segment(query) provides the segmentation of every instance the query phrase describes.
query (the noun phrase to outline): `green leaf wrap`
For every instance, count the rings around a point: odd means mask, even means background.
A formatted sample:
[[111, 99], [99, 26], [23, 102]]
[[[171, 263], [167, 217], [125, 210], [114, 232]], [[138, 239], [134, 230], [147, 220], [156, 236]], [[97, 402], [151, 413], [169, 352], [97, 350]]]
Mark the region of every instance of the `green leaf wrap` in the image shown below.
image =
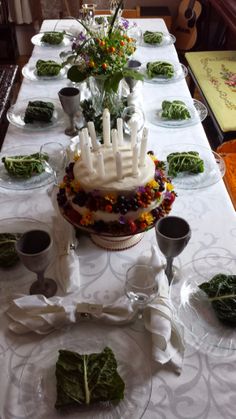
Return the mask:
[[8, 156], [2, 157], [2, 161], [6, 170], [11, 176], [21, 178], [29, 178], [34, 175], [40, 174], [45, 171], [45, 166], [44, 161], [49, 159], [47, 155], [41, 155], [38, 153], [33, 153], [35, 154], [28, 155]]
[[147, 72], [146, 70], [148, 78], [153, 78], [156, 76], [163, 76], [167, 78], [172, 78], [174, 75], [174, 68], [172, 64], [164, 61], [155, 61], [153, 62], [148, 62], [146, 66]]
[[56, 32], [48, 32], [44, 33], [44, 34], [41, 39], [41, 42], [47, 43], [53, 45], [58, 45], [62, 42], [64, 37], [64, 33], [62, 32], [58, 32], [54, 31]]
[[190, 151], [186, 152], [182, 151], [184, 152], [179, 152], [171, 153], [167, 156], [168, 168], [168, 175], [172, 177], [174, 177], [178, 175], [178, 173], [185, 172], [195, 173], [195, 174], [204, 172], [204, 161], [200, 158], [199, 153], [195, 151]]
[[15, 244], [17, 240], [20, 236], [20, 234], [4, 233], [0, 233], [0, 267], [4, 268], [8, 268], [15, 265], [19, 260], [19, 258], [15, 249]]
[[162, 118], [165, 118], [169, 120], [183, 120], [190, 119], [191, 117], [190, 113], [186, 105], [183, 101], [177, 100], [173, 100], [175, 101], [163, 101], [162, 104], [162, 115], [161, 113]]
[[207, 294], [209, 302], [211, 302], [213, 308], [219, 320], [223, 322], [232, 326], [236, 326], [236, 275], [228, 275], [220, 273], [214, 276], [207, 282], [202, 283], [199, 288]]
[[109, 347], [105, 347], [101, 353], [85, 354], [81, 355], [75, 352], [67, 350], [59, 350], [59, 357], [56, 365], [57, 397], [55, 406], [57, 409], [70, 406], [88, 405], [92, 403], [105, 402], [105, 401], [116, 402], [124, 398], [124, 383], [117, 371], [117, 363], [113, 352]]
[[53, 60], [38, 60], [36, 63], [36, 65], [37, 75], [43, 77], [41, 76], [48, 77], [57, 76], [59, 73], [62, 67], [61, 64], [60, 64]]
[[160, 44], [162, 41], [163, 37], [163, 33], [159, 31], [145, 31], [143, 35], [143, 39], [145, 43], [152, 44]]

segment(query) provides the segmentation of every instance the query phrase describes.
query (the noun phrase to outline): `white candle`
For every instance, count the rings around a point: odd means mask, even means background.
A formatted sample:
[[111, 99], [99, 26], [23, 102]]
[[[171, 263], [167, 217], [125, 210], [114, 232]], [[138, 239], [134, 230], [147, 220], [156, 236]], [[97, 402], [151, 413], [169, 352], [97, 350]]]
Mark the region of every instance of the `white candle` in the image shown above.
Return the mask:
[[103, 155], [101, 152], [98, 152], [97, 155], [97, 174], [100, 178], [104, 178], [105, 176], [105, 169]]
[[84, 162], [85, 156], [84, 145], [85, 147], [85, 141], [84, 132], [81, 130], [79, 133], [80, 144], [81, 156], [83, 162]]
[[122, 118], [118, 118], [117, 121], [117, 126], [118, 138], [118, 142], [119, 146], [122, 146], [123, 144], [124, 139], [123, 136], [123, 120]]
[[138, 174], [138, 161], [139, 161], [138, 157], [139, 151], [138, 146], [136, 143], [134, 147], [133, 147], [132, 164], [132, 173], [134, 177], [135, 175], [135, 178]]
[[108, 109], [106, 107], [103, 112], [103, 140], [105, 147], [110, 147], [111, 143], [110, 142], [110, 113]]
[[88, 170], [89, 174], [92, 174], [94, 171], [92, 159], [92, 155], [91, 153], [90, 146], [87, 142], [84, 146], [85, 158], [84, 162]]
[[147, 150], [148, 133], [148, 129], [145, 127], [144, 126], [141, 142], [140, 153], [139, 162], [139, 166], [145, 166], [145, 161]]
[[117, 176], [118, 180], [121, 180], [123, 176], [122, 169], [122, 163], [121, 152], [119, 151], [117, 151], [115, 155], [116, 164], [116, 168]]
[[134, 147], [137, 141], [138, 126], [138, 122], [136, 120], [132, 120], [130, 123], [131, 137], [131, 150]]
[[88, 132], [88, 128], [86, 127], [82, 129], [83, 133], [84, 133], [85, 143], [88, 143], [91, 148], [91, 140]]
[[117, 131], [116, 129], [112, 129], [111, 135], [112, 139], [112, 144], [113, 150], [114, 156], [118, 150], [118, 138]]
[[91, 138], [92, 146], [94, 150], [94, 151], [98, 150], [99, 146], [97, 140], [95, 128], [94, 123], [93, 121], [89, 121], [87, 125], [88, 125], [88, 128], [89, 134]]

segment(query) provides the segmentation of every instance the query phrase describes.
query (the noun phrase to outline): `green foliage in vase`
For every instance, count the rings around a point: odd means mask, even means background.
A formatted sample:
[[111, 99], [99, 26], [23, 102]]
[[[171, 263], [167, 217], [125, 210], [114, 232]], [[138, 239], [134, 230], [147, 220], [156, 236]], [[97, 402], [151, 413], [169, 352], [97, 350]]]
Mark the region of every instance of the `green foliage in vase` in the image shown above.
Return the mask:
[[207, 294], [208, 300], [211, 304], [219, 320], [223, 322], [232, 326], [236, 326], [236, 275], [228, 275], [220, 273], [214, 276], [207, 282], [202, 283], [199, 288]]
[[111, 402], [116, 403], [124, 398], [124, 390], [125, 386], [124, 382], [117, 371], [117, 362], [113, 352], [109, 347], [105, 347], [101, 353], [81, 354], [67, 350], [59, 350], [59, 357], [56, 366], [57, 392], [57, 397], [55, 407], [58, 409], [73, 406], [89, 405], [93, 403], [104, 402]]

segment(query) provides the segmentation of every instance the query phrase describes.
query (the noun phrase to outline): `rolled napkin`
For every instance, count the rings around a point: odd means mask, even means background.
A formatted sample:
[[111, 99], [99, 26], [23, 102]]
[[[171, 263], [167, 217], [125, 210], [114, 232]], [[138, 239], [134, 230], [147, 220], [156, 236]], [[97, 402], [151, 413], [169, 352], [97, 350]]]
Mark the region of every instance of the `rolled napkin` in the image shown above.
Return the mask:
[[184, 348], [183, 329], [181, 325], [176, 323], [173, 317], [173, 313], [171, 305], [169, 301], [169, 284], [163, 268], [163, 264], [156, 246], [152, 246], [152, 253], [150, 263], [153, 267], [158, 275], [158, 293], [155, 299], [150, 303], [148, 305], [144, 311], [144, 321], [146, 329], [150, 331], [152, 335], [152, 346], [153, 358], [158, 362], [162, 364], [167, 364], [170, 360], [172, 365], [177, 373], [181, 373], [184, 354]]
[[78, 296], [54, 297], [48, 299], [42, 295], [33, 295], [31, 296], [23, 296], [12, 301], [6, 311], [7, 315], [13, 320], [9, 325], [10, 330], [17, 334], [23, 334], [33, 332], [40, 334], [47, 334], [57, 329], [79, 321], [85, 318], [104, 321], [106, 323], [112, 323], [121, 325], [126, 324], [132, 321], [136, 315], [136, 312], [133, 308], [132, 304], [128, 298], [124, 296], [120, 298], [112, 304], [105, 305], [82, 302], [78, 302]]
[[76, 253], [74, 248], [75, 246], [75, 241], [74, 230], [72, 226], [62, 218], [60, 214], [56, 217], [53, 217], [53, 230], [55, 242], [56, 242], [57, 250], [56, 267], [57, 279], [61, 287], [65, 294], [79, 291], [80, 283], [80, 268], [79, 257]]

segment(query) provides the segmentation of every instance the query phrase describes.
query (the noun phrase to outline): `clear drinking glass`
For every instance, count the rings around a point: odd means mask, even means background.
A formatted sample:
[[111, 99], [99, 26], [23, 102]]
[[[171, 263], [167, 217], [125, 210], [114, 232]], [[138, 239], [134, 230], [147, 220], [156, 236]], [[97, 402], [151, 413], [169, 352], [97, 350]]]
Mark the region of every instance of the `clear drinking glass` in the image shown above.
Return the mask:
[[57, 186], [61, 179], [64, 175], [64, 173], [67, 161], [67, 154], [65, 149], [61, 143], [55, 142], [49, 142], [43, 144], [40, 149], [40, 155], [44, 158], [52, 169], [54, 173], [55, 179], [55, 183]]
[[166, 258], [166, 263], [167, 261], [165, 272], [167, 276], [170, 285], [173, 278], [173, 259], [181, 253], [187, 245], [191, 237], [191, 230], [189, 225], [185, 219], [175, 216], [167, 216], [158, 220], [155, 227], [156, 237], [159, 248]]
[[145, 116], [143, 110], [139, 107], [135, 105], [132, 105], [125, 107], [123, 111], [121, 116], [123, 120], [123, 125], [125, 134], [130, 135], [131, 133], [132, 123], [135, 122], [137, 123], [137, 132], [140, 133], [144, 126], [145, 120]]
[[158, 285], [157, 287], [156, 276], [154, 269], [150, 266], [145, 264], [137, 264], [132, 266], [127, 270], [126, 277], [125, 288], [125, 292], [128, 298], [132, 301], [134, 305], [138, 310], [138, 318], [142, 319], [143, 315], [143, 311], [146, 306], [150, 302], [155, 298], [157, 291]]
[[57, 284], [53, 279], [49, 278], [45, 278], [45, 272], [47, 268], [50, 264], [52, 260], [54, 251], [52, 238], [48, 232], [44, 230], [31, 230], [24, 233], [17, 241], [15, 245], [17, 253], [20, 259], [27, 269], [37, 274], [37, 280], [31, 285], [30, 290], [30, 294], [41, 294], [48, 298], [54, 296], [57, 291]]

